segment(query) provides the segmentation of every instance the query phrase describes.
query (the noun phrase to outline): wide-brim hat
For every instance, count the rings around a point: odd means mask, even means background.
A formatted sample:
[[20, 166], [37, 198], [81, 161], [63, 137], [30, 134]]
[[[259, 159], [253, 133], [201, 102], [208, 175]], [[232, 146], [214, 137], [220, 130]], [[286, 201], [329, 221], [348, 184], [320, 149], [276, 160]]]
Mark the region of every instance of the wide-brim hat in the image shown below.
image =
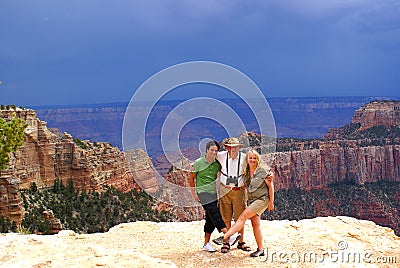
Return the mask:
[[237, 138], [229, 138], [224, 142], [224, 146], [227, 147], [232, 147], [239, 146], [241, 148], [245, 147], [243, 146], [245, 145], [241, 144]]

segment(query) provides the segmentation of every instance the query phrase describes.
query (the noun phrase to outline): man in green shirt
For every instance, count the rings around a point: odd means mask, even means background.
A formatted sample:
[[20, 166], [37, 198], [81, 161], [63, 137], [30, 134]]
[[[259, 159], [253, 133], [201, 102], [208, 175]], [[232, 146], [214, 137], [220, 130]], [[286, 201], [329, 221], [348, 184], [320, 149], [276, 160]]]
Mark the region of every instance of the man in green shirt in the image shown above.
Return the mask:
[[[203, 249], [210, 252], [215, 252], [216, 250], [210, 243], [211, 234], [216, 228], [220, 232], [226, 233], [227, 229], [219, 210], [217, 200], [216, 181], [217, 175], [221, 168], [221, 164], [215, 159], [219, 149], [219, 143], [215, 141], [211, 141], [206, 144], [206, 154], [198, 159], [193, 164], [193, 168], [189, 178], [189, 183], [193, 197], [196, 201], [201, 203], [206, 213], [205, 218], [204, 233], [205, 231], [205, 239]], [[239, 240], [240, 235], [236, 233], [231, 236], [230, 240], [232, 245]], [[228, 250], [224, 250], [223, 254], [229, 251]]]

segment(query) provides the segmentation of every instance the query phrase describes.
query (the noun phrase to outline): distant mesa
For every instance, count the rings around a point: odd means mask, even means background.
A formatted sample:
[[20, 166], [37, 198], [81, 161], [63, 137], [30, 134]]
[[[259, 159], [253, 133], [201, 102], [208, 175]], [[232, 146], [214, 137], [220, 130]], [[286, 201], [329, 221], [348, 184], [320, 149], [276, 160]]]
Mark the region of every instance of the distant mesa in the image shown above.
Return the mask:
[[[392, 127], [394, 132], [400, 125], [400, 101], [387, 101], [379, 100], [377, 101], [373, 101], [362, 106], [356, 110], [352, 119], [350, 123], [342, 127], [338, 128], [330, 128], [324, 136], [325, 139], [344, 139], [348, 138], [355, 139], [359, 139], [363, 138], [363, 134], [366, 130], [374, 128], [378, 131], [377, 127], [384, 128], [388, 129], [389, 132]], [[381, 136], [385, 133], [381, 133], [380, 132]]]

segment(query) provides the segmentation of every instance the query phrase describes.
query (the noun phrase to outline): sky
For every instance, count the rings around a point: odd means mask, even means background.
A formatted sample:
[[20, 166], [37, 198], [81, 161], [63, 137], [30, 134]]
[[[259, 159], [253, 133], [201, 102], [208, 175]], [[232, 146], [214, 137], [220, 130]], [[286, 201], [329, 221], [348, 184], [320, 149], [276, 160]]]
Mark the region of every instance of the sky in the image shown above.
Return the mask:
[[[350, 96], [399, 96], [400, 72], [400, 0], [248, 0], [244, 1], [232, 0], [145, 0], [0, 0], [0, 103], [23, 106], [94, 104], [118, 102], [129, 102], [135, 91], [150, 77], [168, 67], [189, 61], [208, 61], [222, 63], [241, 71], [254, 81], [267, 98], [285, 97]], [[185, 93], [180, 92], [176, 97], [185, 97]]]

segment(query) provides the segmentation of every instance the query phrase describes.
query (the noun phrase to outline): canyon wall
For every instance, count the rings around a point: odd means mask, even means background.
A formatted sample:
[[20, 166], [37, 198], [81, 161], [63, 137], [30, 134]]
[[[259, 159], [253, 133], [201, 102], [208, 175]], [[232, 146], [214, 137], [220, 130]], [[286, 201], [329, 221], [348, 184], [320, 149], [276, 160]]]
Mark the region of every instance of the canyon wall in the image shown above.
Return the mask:
[[3, 197], [0, 202], [0, 214], [20, 223], [23, 216], [23, 209], [19, 190], [29, 189], [34, 182], [38, 188], [52, 187], [55, 179], [61, 179], [65, 186], [71, 179], [77, 189], [82, 189], [100, 191], [106, 186], [112, 186], [124, 192], [128, 192], [134, 189], [140, 189], [134, 178], [147, 177], [146, 184], [141, 186], [145, 189], [151, 191], [157, 190], [157, 182], [154, 175], [148, 176], [153, 173], [150, 157], [138, 149], [131, 160], [131, 169], [129, 169], [125, 159], [125, 154], [117, 148], [105, 142], [92, 142], [85, 140], [74, 139], [70, 134], [57, 131], [50, 131], [47, 127], [45, 122], [38, 119], [34, 110], [17, 108], [16, 109], [0, 110], [0, 117], [9, 120], [15, 116], [24, 119], [28, 125], [24, 133], [24, 145], [16, 152], [11, 154], [8, 169], [0, 172], [0, 195]]
[[400, 181], [400, 145], [372, 146], [364, 147], [360, 147], [349, 141], [346, 146], [334, 141], [328, 141], [320, 144], [320, 149], [298, 151], [278, 152], [271, 155], [267, 155], [263, 156], [266, 162], [271, 161], [267, 159], [273, 157], [272, 166], [275, 176], [275, 190], [297, 188], [306, 190], [319, 189], [326, 187], [330, 184], [338, 183], [349, 180], [357, 184], [363, 184], [367, 182], [375, 182], [381, 180]]
[[25, 209], [24, 211], [23, 202], [20, 194], [19, 187], [19, 180], [15, 178], [4, 178], [0, 176], [0, 215], [8, 219], [12, 222], [20, 223], [24, 215]]
[[[345, 140], [340, 135], [341, 129], [331, 131], [338, 134], [334, 140], [329, 137], [323, 140], [305, 140], [287, 139], [277, 146], [281, 151], [261, 156], [265, 163], [270, 163], [275, 175], [275, 191], [293, 189], [302, 189], [307, 191], [316, 190], [327, 190], [329, 185], [341, 183], [352, 183], [360, 185], [370, 182], [376, 182], [381, 180], [400, 181], [400, 146], [399, 137], [385, 140], [386, 145], [378, 146], [371, 145], [360, 146], [372, 140]], [[398, 109], [399, 102], [375, 102], [369, 103], [357, 110], [353, 120], [354, 123], [360, 123], [360, 126], [377, 126], [385, 122], [386, 127], [400, 126]], [[388, 207], [375, 197], [371, 196], [363, 203], [353, 203], [355, 216], [365, 219], [370, 219], [382, 225], [390, 226], [399, 232], [400, 226], [399, 209], [395, 207]], [[167, 181], [177, 184], [183, 184], [190, 174], [183, 169], [173, 168], [166, 176]], [[333, 216], [333, 212], [326, 208], [326, 204], [315, 204], [315, 216]], [[245, 133], [251, 143], [256, 143], [261, 140], [258, 134], [252, 133]], [[201, 219], [203, 215], [193, 213], [193, 219]], [[339, 202], [334, 197], [325, 202]], [[390, 120], [382, 120], [383, 115], [387, 115]], [[371, 116], [371, 110], [375, 115], [379, 113], [379, 117]], [[187, 217], [183, 211], [182, 216]]]
[[[400, 101], [373, 101], [358, 108], [351, 121], [354, 125], [354, 129], [349, 130], [346, 126], [334, 129], [330, 128], [323, 140], [315, 140], [310, 142], [300, 141], [286, 141], [285, 147], [294, 149], [263, 156], [268, 163], [273, 163], [272, 167], [275, 172], [276, 180], [275, 184], [277, 189], [301, 188], [307, 190], [324, 188], [330, 184], [339, 183], [345, 180], [360, 184], [382, 180], [395, 181], [400, 181], [400, 137], [395, 133], [391, 133], [391, 138], [379, 137], [378, 142], [383, 145], [375, 146], [376, 140], [375, 135], [364, 135], [357, 137], [357, 134], [376, 126], [383, 126], [389, 129], [393, 127], [398, 129], [400, 125]], [[351, 133], [354, 139], [350, 140], [345, 138], [346, 131]]]
[[[325, 134], [329, 127], [339, 127], [350, 121], [356, 109], [364, 104], [376, 99], [380, 99], [384, 97], [311, 97], [307, 98], [271, 98], [267, 99], [273, 114], [277, 129], [278, 137], [319, 138]], [[113, 145], [122, 148], [122, 127], [125, 114], [128, 103], [106, 103], [106, 104], [71, 106], [64, 107], [52, 106], [31, 107], [36, 111], [38, 118], [47, 122], [50, 128], [57, 128], [82, 140], [101, 141], [109, 142]], [[159, 139], [160, 129], [168, 113], [182, 101], [173, 100], [157, 102], [151, 115], [152, 128], [148, 130]], [[246, 113], [246, 107], [241, 100], [225, 100], [223, 101], [243, 117]], [[200, 124], [194, 129], [202, 136], [209, 129]], [[253, 120], [245, 117], [244, 119], [247, 128], [251, 130], [254, 125]], [[140, 107], [136, 107], [136, 117], [147, 116]], [[147, 148], [155, 153], [147, 152], [155, 159], [159, 154], [157, 148]], [[216, 140], [224, 138], [225, 132], [221, 132], [221, 138], [214, 131], [213, 135]], [[144, 106], [149, 105], [143, 102]]]
[[61, 129], [64, 132], [68, 132], [74, 137], [76, 137], [82, 140], [88, 140], [102, 142], [108, 142], [115, 146], [122, 148], [121, 138], [122, 134], [121, 133], [123, 121], [127, 104], [125, 103], [116, 103], [112, 105], [105, 104], [100, 106], [82, 107], [42, 107], [34, 108], [37, 114], [37, 117], [44, 121], [48, 122], [49, 127]]

